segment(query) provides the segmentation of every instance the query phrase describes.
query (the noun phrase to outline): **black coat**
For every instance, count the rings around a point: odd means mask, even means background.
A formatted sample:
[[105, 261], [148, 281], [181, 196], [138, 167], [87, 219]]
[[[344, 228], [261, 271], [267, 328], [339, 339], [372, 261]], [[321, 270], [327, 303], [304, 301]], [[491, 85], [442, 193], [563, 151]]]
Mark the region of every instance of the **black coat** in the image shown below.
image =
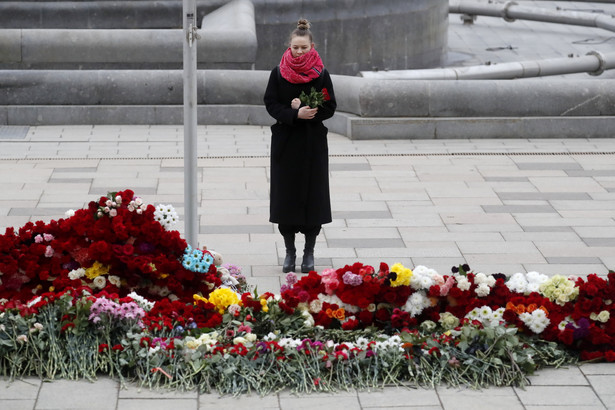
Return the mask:
[[[277, 66], [271, 73], [264, 98], [267, 111], [278, 122], [271, 126], [272, 135], [271, 144], [270, 213], [270, 221], [279, 224], [312, 226], [332, 222], [329, 190], [327, 129], [321, 122], [333, 116], [336, 108], [336, 102], [330, 75], [326, 70], [317, 78], [306, 84], [293, 84], [282, 78]], [[331, 99], [319, 107], [315, 118], [308, 120], [297, 119], [298, 109], [291, 109], [291, 100], [298, 98], [303, 90], [308, 94], [313, 86], [318, 91], [326, 88]]]

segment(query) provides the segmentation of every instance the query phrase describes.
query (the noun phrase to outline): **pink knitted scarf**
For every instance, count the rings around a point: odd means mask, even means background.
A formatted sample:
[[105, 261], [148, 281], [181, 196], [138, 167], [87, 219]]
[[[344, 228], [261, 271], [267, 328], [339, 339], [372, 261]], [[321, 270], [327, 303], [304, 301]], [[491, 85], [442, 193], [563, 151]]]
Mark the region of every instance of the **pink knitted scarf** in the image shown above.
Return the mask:
[[317, 51], [313, 47], [309, 52], [297, 57], [293, 57], [290, 47], [288, 48], [283, 55], [280, 64], [280, 72], [283, 78], [292, 83], [297, 84], [307, 83], [314, 79], [319, 77], [324, 69], [324, 65]]

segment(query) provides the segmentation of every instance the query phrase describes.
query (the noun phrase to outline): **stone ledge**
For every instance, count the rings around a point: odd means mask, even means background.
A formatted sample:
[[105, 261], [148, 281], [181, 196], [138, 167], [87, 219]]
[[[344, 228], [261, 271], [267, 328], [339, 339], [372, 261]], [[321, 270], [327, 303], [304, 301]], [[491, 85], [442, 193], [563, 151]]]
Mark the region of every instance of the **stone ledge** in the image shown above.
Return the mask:
[[[446, 139], [509, 138], [611, 138], [615, 123], [615, 116], [553, 117], [489, 117], [455, 118], [451, 117], [429, 118], [404, 117], [390, 118], [363, 118], [356, 115], [338, 111], [334, 117], [324, 122], [331, 131], [356, 140], [369, 139]], [[28, 125], [143, 124], [154, 125], [183, 123], [183, 107], [179, 105], [129, 105], [117, 106], [99, 105], [81, 106], [59, 105], [32, 106], [26, 105], [0, 106], [0, 125]], [[199, 105], [197, 111], [199, 125], [251, 125], [270, 126], [273, 122], [263, 106], [251, 105]]]
[[[184, 33], [182, 29], [101, 29], [97, 30], [77, 29], [0, 29], [0, 64], [23, 65], [61, 64], [102, 63], [133, 64], [137, 63], [152, 64], [176, 63], [181, 65], [183, 58], [183, 39]], [[211, 13], [203, 18], [203, 26], [198, 32], [202, 39], [196, 42], [198, 59], [202, 64], [237, 63], [253, 65], [256, 60], [257, 46], [254, 6], [249, 0], [234, 0]]]

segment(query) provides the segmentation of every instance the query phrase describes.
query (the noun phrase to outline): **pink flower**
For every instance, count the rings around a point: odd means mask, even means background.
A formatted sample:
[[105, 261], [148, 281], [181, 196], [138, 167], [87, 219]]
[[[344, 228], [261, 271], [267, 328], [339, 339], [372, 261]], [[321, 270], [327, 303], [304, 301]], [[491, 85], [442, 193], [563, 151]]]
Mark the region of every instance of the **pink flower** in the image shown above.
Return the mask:
[[51, 246], [47, 246], [45, 252], [45, 257], [51, 258], [54, 254], [54, 250]]

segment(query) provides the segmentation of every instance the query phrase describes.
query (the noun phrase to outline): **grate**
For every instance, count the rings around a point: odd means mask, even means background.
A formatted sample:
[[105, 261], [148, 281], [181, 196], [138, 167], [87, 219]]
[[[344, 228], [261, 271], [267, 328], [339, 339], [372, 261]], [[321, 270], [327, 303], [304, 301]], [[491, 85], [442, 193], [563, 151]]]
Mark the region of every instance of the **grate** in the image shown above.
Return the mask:
[[[611, 156], [615, 155], [615, 151], [563, 151], [559, 152], [441, 152], [409, 153], [378, 153], [374, 154], [364, 153], [342, 154], [329, 154], [329, 158], [339, 158], [380, 157], [416, 157], [439, 156]], [[0, 155], [0, 161], [9, 160], [37, 161], [58, 160], [125, 160], [129, 161], [140, 160], [161, 160], [182, 159], [182, 156], [159, 156], [121, 157], [96, 156], [88, 157], [75, 156], [65, 157], [1, 157]], [[204, 160], [213, 159], [260, 159], [269, 158], [269, 155], [234, 155], [218, 155], [198, 156], [198, 159]]]
[[4, 126], [0, 125], [0, 139], [21, 139], [25, 138], [29, 130], [29, 126]]

